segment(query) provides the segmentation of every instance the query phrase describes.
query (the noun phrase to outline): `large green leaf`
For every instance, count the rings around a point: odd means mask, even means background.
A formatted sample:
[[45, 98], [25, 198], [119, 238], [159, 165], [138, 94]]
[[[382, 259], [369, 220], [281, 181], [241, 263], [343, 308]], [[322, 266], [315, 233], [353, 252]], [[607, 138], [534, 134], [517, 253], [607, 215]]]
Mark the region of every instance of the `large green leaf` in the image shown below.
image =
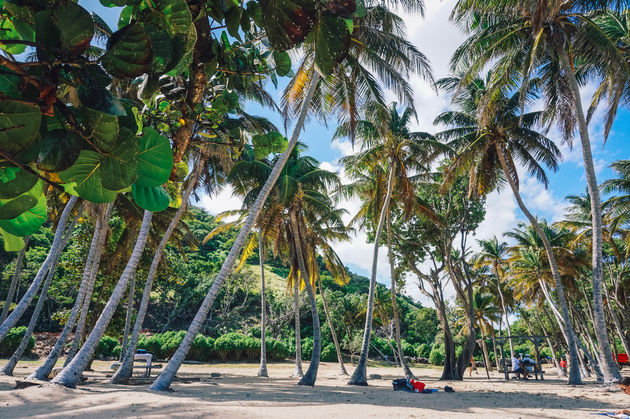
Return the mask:
[[276, 65], [275, 70], [278, 76], [286, 76], [290, 74], [291, 70], [291, 60], [289, 54], [286, 52], [282, 52], [274, 51], [273, 56]]
[[57, 3], [59, 4], [52, 9], [50, 16], [51, 20], [58, 30], [59, 38], [59, 44], [63, 54], [75, 56], [82, 54], [89, 46], [94, 33], [94, 23], [89, 12], [77, 4], [69, 1]]
[[137, 205], [146, 210], [153, 212], [157, 212], [165, 210], [170, 205], [170, 198], [167, 192], [160, 186], [147, 187], [139, 185], [137, 183], [132, 186], [132, 195]]
[[[5, 167], [0, 169], [0, 199], [10, 199], [18, 196], [26, 192], [32, 188], [37, 181], [37, 177], [29, 172], [16, 167]], [[2, 175], [11, 172], [10, 176]]]
[[3, 66], [0, 66], [0, 90], [6, 97], [15, 98], [19, 98], [21, 97], [19, 85], [20, 83], [20, 77], [15, 75], [7, 68]]
[[42, 116], [39, 107], [6, 100], [0, 102], [0, 151], [6, 152], [13, 155], [17, 154], [28, 147], [37, 137], [40, 126]]
[[11, 234], [5, 231], [4, 229], [0, 228], [0, 236], [2, 236], [4, 243], [4, 250], [8, 252], [15, 252], [20, 251], [24, 247], [25, 243], [23, 238]]
[[56, 172], [65, 170], [72, 166], [78, 157], [80, 152], [82, 142], [78, 135], [61, 129], [46, 132], [40, 144], [37, 166], [39, 169], [50, 172]]
[[36, 194], [37, 203], [31, 208], [22, 213], [16, 217], [8, 220], [0, 219], [0, 227], [12, 235], [23, 237], [35, 233], [47, 219], [47, 207], [45, 197], [43, 193]]
[[16, 198], [5, 202], [0, 200], [0, 220], [6, 220], [15, 218], [26, 211], [34, 207], [38, 202], [36, 198], [32, 196], [27, 194], [23, 194]]
[[111, 151], [115, 145], [119, 130], [118, 118], [110, 114], [94, 110], [87, 107], [83, 107], [83, 112], [84, 124], [86, 125], [88, 136], [92, 138], [96, 146], [105, 151]]
[[61, 180], [65, 183], [75, 183], [73, 190], [81, 197], [89, 201], [96, 203], [105, 203], [114, 201], [118, 193], [104, 188], [101, 179], [101, 171], [102, 167], [101, 160], [101, 156], [96, 152], [89, 150], [82, 150], [77, 160], [74, 165], [65, 171], [59, 173]]
[[[5, 14], [4, 16], [0, 16], [0, 32], [2, 39], [12, 40], [21, 39], [20, 35], [13, 23]], [[1, 48], [11, 54], [16, 55], [23, 53], [27, 47], [23, 44], [0, 44], [0, 48]]]
[[106, 54], [102, 58], [101, 63], [106, 70], [115, 77], [122, 78], [136, 77], [143, 74], [147, 69], [151, 63], [153, 57], [149, 37], [140, 24], [136, 22], [132, 23], [124, 27], [113, 34], [108, 41]]
[[328, 12], [324, 12], [313, 29], [315, 46], [315, 67], [318, 72], [324, 76], [328, 76], [334, 68], [346, 55], [350, 40], [350, 36], [347, 25], [344, 20]]
[[162, 185], [169, 179], [173, 164], [173, 158], [169, 140], [161, 135], [154, 129], [149, 127], [145, 129], [144, 134], [139, 141], [139, 150], [137, 156], [137, 163], [138, 179], [136, 183], [141, 186], [149, 187]]
[[102, 159], [101, 179], [104, 188], [111, 190], [121, 190], [130, 186], [137, 178], [136, 159], [136, 155], [138, 148], [138, 138], [133, 135], [129, 130], [123, 128], [115, 148], [111, 152], [104, 155]]

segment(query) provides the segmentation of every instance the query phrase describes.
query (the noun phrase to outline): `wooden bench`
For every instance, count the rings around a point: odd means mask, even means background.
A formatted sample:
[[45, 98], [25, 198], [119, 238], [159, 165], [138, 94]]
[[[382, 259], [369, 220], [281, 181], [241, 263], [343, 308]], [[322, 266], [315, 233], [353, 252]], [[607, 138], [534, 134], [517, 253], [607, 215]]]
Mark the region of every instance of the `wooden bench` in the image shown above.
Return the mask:
[[[539, 369], [539, 364], [531, 364], [527, 366], [526, 367], [528, 372], [528, 376], [534, 374], [535, 378], [535, 380], [539, 380], [539, 374], [540, 376], [540, 380], [543, 381], [544, 379], [544, 371], [541, 365]], [[514, 371], [510, 368], [507, 372], [508, 375], [514, 374], [516, 376], [518, 373]]]

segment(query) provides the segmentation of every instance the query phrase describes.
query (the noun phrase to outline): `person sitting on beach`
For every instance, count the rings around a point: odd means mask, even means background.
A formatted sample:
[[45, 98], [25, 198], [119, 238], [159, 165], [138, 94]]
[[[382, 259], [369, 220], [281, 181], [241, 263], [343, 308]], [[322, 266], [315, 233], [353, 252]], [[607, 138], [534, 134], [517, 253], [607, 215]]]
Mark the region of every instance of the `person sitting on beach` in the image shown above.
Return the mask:
[[[621, 389], [625, 394], [630, 396], [630, 377], [624, 377], [619, 383]], [[617, 415], [629, 415], [630, 417], [630, 409], [623, 409], [614, 413]]]
[[563, 357], [560, 362], [560, 368], [564, 371], [565, 375], [567, 371], [567, 363], [564, 357]]
[[515, 354], [513, 354], [511, 359], [512, 363], [512, 371], [517, 374], [517, 378], [521, 379], [521, 374], [525, 374], [523, 367], [519, 365], [520, 363], [519, 359], [517, 358]]
[[530, 370], [529, 370], [528, 366], [532, 366], [536, 364], [536, 362], [531, 358], [529, 354], [526, 354], [524, 358], [522, 360], [523, 368], [525, 372], [525, 379], [529, 378], [529, 374]]

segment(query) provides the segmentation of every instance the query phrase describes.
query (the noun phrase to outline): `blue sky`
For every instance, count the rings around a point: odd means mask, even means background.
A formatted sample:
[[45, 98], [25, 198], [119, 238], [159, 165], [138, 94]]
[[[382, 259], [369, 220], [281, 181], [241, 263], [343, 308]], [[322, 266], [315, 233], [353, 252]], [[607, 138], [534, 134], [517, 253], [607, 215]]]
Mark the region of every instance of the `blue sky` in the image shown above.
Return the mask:
[[[577, 137], [572, 151], [566, 144], [561, 144], [557, 131], [552, 129], [548, 135], [562, 148], [564, 159], [557, 173], [549, 173], [550, 185], [548, 191], [532, 178], [521, 174], [521, 191], [526, 205], [537, 215], [554, 221], [561, 217], [566, 205], [565, 196], [583, 193], [586, 187], [579, 140]], [[425, 19], [414, 16], [405, 16], [408, 37], [431, 61], [436, 78], [447, 76], [449, 71], [448, 64], [451, 54], [464, 39], [464, 35], [448, 21], [448, 16], [455, 0], [427, 0]], [[608, 140], [604, 146], [601, 112], [597, 113], [590, 127], [593, 154], [599, 183], [615, 175], [608, 167], [614, 160], [630, 158], [630, 145], [625, 136], [630, 130], [630, 112], [624, 109], [619, 112]], [[322, 162], [323, 167], [338, 171], [337, 160], [352, 150], [348, 141], [331, 142], [335, 122], [330, 120], [328, 128], [311, 119], [299, 138], [309, 146], [309, 153]], [[488, 238], [502, 233], [514, 227], [516, 222], [524, 219], [509, 191], [491, 193], [488, 199], [486, 220], [479, 226], [477, 238]], [[413, 75], [410, 79], [415, 91], [415, 103], [419, 116], [419, 122], [414, 129], [432, 132], [438, 130], [430, 124], [436, 115], [449, 107], [449, 98], [435, 93], [430, 85]], [[342, 259], [353, 271], [367, 276], [371, 263], [370, 245], [365, 242], [365, 235], [360, 233], [349, 243], [341, 243], [336, 248]], [[229, 189], [214, 197], [204, 197], [199, 203], [211, 213], [240, 207], [240, 202], [232, 197]], [[96, 0], [79, 2], [88, 9], [96, 12], [115, 28], [120, 8], [106, 9]], [[255, 104], [247, 104], [246, 108], [249, 113], [265, 116], [282, 129], [283, 125], [280, 116]], [[389, 283], [385, 251], [380, 251], [378, 282]], [[582, 91], [584, 105], [588, 106], [594, 86], [586, 86]], [[356, 210], [358, 203], [350, 201], [341, 205], [350, 211]], [[285, 79], [273, 93], [279, 104], [280, 93], [286, 83]], [[419, 297], [410, 278], [407, 290], [413, 297]], [[267, 88], [274, 89], [269, 83]]]

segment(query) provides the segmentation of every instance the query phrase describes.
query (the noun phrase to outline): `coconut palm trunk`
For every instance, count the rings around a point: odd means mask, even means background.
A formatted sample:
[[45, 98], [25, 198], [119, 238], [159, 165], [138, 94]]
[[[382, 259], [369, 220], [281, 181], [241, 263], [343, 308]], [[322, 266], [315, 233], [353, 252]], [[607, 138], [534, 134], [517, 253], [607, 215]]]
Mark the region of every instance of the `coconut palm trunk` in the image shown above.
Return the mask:
[[292, 377], [303, 377], [302, 363], [301, 338], [300, 311], [300, 296], [299, 283], [297, 279], [297, 275], [294, 275], [293, 284], [293, 292], [294, 314], [295, 340], [295, 369]]
[[65, 228], [71, 213], [71, 211], [78, 199], [76, 196], [71, 196], [66, 205], [60, 217], [50, 250], [46, 258], [28, 289], [15, 308], [7, 318], [0, 326], [0, 342], [2, 342], [11, 328], [15, 326], [30, 304], [46, 278], [51, 266], [56, 259], [63, 248]]
[[261, 226], [259, 233], [259, 261], [261, 276], [261, 337], [260, 360], [260, 367], [257, 375], [260, 377], [268, 377], [266, 353], [266, 314], [265, 291], [264, 264], [264, 234]]
[[302, 281], [306, 290], [311, 308], [313, 335], [313, 344], [311, 360], [308, 369], [302, 378], [297, 385], [306, 385], [315, 386], [321, 354], [321, 330], [315, 295], [306, 266], [303, 249], [302, 236], [302, 230], [298, 221], [298, 217], [297, 210], [292, 210], [290, 213], [292, 228], [292, 234]]
[[[500, 275], [499, 274], [498, 268], [495, 263], [494, 269], [497, 280], [497, 289], [500, 297], [502, 308], [502, 313], [505, 318], [506, 322], [506, 327], [508, 331], [508, 336], [511, 336], [511, 328], [509, 320], [507, 308], [502, 288]], [[514, 355], [514, 351], [512, 339], [508, 339], [510, 349], [510, 353], [513, 358]]]
[[504, 151], [501, 146], [497, 143], [496, 148], [502, 169], [506, 177], [521, 211], [523, 212], [541, 239], [545, 249], [556, 288], [556, 292], [561, 312], [561, 317], [564, 328], [563, 329], [567, 339], [569, 354], [571, 360], [569, 380], [569, 384], [576, 385], [581, 385], [582, 381], [578, 366], [578, 359], [579, 355], [577, 349], [575, 332], [571, 322], [569, 311], [564, 291], [564, 287], [561, 281], [557, 263], [548, 238], [536, 220], [524, 204], [522, 200], [517, 186], [512, 176], [507, 163]]
[[19, 251], [18, 257], [16, 261], [16, 265], [6, 298], [3, 307], [2, 311], [0, 315], [0, 325], [6, 320], [10, 306], [13, 301], [18, 282], [20, 278], [22, 267], [30, 236], [27, 236], [24, 240], [24, 247]]
[[[101, 257], [105, 244], [105, 240], [107, 236], [109, 218], [113, 209], [113, 203], [108, 205], [104, 219], [100, 225], [99, 240], [96, 247], [92, 263], [89, 269], [86, 263], [86, 268], [89, 275], [84, 296], [76, 296], [79, 303], [77, 310], [80, 310], [78, 321], [76, 327], [72, 345], [68, 353], [64, 363], [64, 367], [68, 365], [73, 359], [84, 339], [89, 310], [94, 290], [97, 275], [99, 270]], [[74, 325], [70, 325], [69, 333]], [[77, 321], [75, 316], [73, 323]], [[84, 270], [84, 275], [87, 273]]]
[[220, 289], [231, 270], [252, 228], [254, 222], [258, 217], [266, 200], [270, 193], [299, 138], [299, 134], [303, 127], [306, 115], [316, 86], [319, 80], [319, 73], [314, 73], [293, 131], [286, 151], [280, 156], [251, 208], [247, 218], [244, 223], [214, 282], [210, 288], [180, 345], [165, 368], [149, 389], [163, 391], [168, 389], [191, 346], [193, 341], [200, 329]]
[[122, 358], [127, 351], [129, 334], [133, 314], [134, 304], [135, 289], [136, 279], [136, 275], [134, 274], [131, 279], [129, 286], [129, 293], [126, 313], [124, 330], [123, 335], [123, 340], [121, 349], [120, 360], [122, 360]]
[[92, 278], [92, 273], [94, 269], [98, 270], [101, 255], [107, 233], [107, 226], [113, 207], [113, 203], [109, 203], [103, 217], [98, 217], [96, 221], [93, 236], [87, 257], [81, 282], [76, 299], [68, 319], [64, 327], [53, 348], [42, 365], [34, 372], [27, 379], [47, 380], [64, 348], [68, 338], [77, 320]]
[[374, 300], [374, 296], [376, 288], [376, 280], [379, 246], [379, 242], [385, 221], [391, 199], [395, 169], [390, 168], [387, 186], [387, 192], [382, 206], [374, 239], [373, 258], [372, 267], [366, 312], [366, 317], [362, 345], [358, 363], [356, 368], [348, 384], [353, 385], [367, 385], [367, 362], [369, 350], [372, 327]]
[[546, 329], [538, 312], [538, 310], [534, 310], [535, 316], [543, 334], [546, 336], [546, 340], [552, 354], [552, 358], [555, 366], [557, 370], [558, 376], [566, 377], [566, 373], [563, 368], [561, 368], [557, 355], [555, 348], [550, 339]]
[[574, 99], [574, 107], [576, 112], [578, 129], [580, 135], [586, 178], [590, 196], [592, 224], [592, 285], [594, 328], [598, 343], [602, 372], [606, 382], [621, 379], [621, 375], [617, 366], [612, 357], [612, 352], [607, 333], [606, 322], [603, 306], [603, 300], [601, 291], [603, 274], [602, 263], [602, 238], [603, 234], [599, 188], [595, 173], [587, 124], [582, 107], [580, 91], [573, 67], [566, 51], [562, 49], [560, 56], [564, 70], [569, 82]]
[[337, 356], [339, 368], [339, 375], [348, 375], [343, 359], [342, 353], [340, 347], [333, 323], [331, 319], [322, 284], [320, 275], [318, 273], [317, 276], [318, 285], [319, 289], [322, 300], [324, 310], [329, 328], [330, 329]]
[[92, 331], [79, 351], [72, 360], [51, 382], [61, 384], [67, 387], [74, 388], [79, 380], [82, 373], [91, 361], [96, 346], [103, 335], [113, 316], [115, 311], [121, 300], [132, 276], [134, 275], [144, 249], [151, 225], [152, 213], [145, 210], [141, 227], [134, 248], [125, 268], [111, 296], [99, 317]]
[[409, 367], [402, 348], [401, 339], [400, 323], [397, 305], [397, 292], [394, 259], [392, 248], [391, 219], [391, 211], [388, 207], [387, 220], [387, 236], [388, 256], [390, 268], [391, 286], [390, 290], [391, 294], [394, 327], [396, 343], [401, 365], [406, 378], [416, 378]]
[[122, 361], [121, 365], [112, 378], [112, 383], [117, 384], [127, 383], [133, 372], [133, 362], [143, 324], [149, 304], [152, 287], [157, 271], [160, 262], [165, 249], [174, 231], [186, 210], [190, 196], [194, 190], [203, 168], [203, 162], [199, 162], [193, 172], [192, 176], [182, 197], [182, 203], [171, 220], [159, 243], [154, 255], [147, 277], [132, 334], [127, 348], [125, 352], [121, 352]]
[[[61, 255], [60, 251], [53, 262], [47, 275], [41, 291], [40, 296], [35, 307], [25, 333], [20, 343], [8, 361], [0, 371], [0, 374], [12, 376], [15, 367], [23, 355], [29, 343], [34, 330], [47, 297], [48, 290], [54, 277], [55, 271]], [[62, 249], [65, 248], [81, 214], [82, 210], [80, 210], [68, 228], [66, 232], [62, 246]]]

